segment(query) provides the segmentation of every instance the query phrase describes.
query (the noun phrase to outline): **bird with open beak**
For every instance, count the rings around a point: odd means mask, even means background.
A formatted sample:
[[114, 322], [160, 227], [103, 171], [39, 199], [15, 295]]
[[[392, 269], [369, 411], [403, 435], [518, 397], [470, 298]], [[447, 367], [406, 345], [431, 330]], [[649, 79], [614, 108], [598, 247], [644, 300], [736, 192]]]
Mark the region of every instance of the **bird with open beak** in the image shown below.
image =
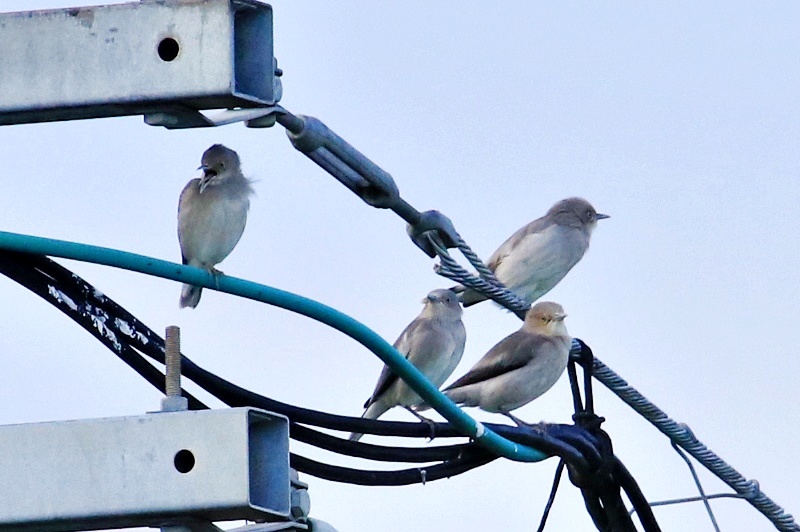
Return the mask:
[[[187, 184], [180, 195], [178, 211], [178, 234], [183, 264], [202, 268], [216, 275], [221, 273], [214, 267], [230, 254], [242, 236], [246, 224], [250, 196], [253, 192], [250, 181], [242, 174], [239, 157], [236, 152], [220, 144], [215, 144], [206, 150], [202, 156], [200, 169], [202, 173], [201, 177], [193, 179]], [[202, 288], [184, 283], [179, 303], [181, 307], [195, 308], [200, 300]]]

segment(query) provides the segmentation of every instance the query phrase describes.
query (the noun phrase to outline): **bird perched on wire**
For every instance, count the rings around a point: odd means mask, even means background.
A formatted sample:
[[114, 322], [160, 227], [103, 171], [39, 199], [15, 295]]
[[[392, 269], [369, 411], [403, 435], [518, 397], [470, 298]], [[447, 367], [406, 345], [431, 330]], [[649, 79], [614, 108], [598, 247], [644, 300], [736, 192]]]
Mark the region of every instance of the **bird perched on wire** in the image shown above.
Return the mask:
[[[228, 256], [238, 242], [244, 231], [249, 207], [249, 196], [254, 193], [250, 182], [241, 172], [239, 156], [236, 152], [220, 144], [214, 144], [203, 153], [201, 163], [202, 177], [193, 179], [187, 184], [180, 195], [178, 211], [178, 234], [183, 264], [202, 268], [216, 275], [221, 273], [213, 267]], [[184, 283], [179, 301], [180, 307], [196, 307], [201, 298], [202, 288]]]
[[[423, 301], [424, 307], [420, 315], [409, 324], [394, 343], [394, 347], [438, 388], [451, 375], [461, 359], [466, 341], [466, 331], [461, 319], [463, 312], [457, 296], [452, 290], [438, 289], [429, 293]], [[423, 421], [429, 422], [410, 408], [423, 402], [421, 398], [387, 366], [384, 366], [371, 397], [364, 404], [363, 418], [376, 419], [392, 407], [401, 406]], [[359, 440], [362, 434], [354, 433], [348, 438], [352, 441]]]
[[[544, 216], [526, 225], [517, 231], [492, 254], [487, 265], [494, 273], [497, 279], [529, 305], [551, 290], [584, 255], [589, 246], [592, 233], [598, 220], [609, 218], [604, 214], [598, 214], [589, 202], [581, 198], [574, 197], [562, 200], [552, 206]], [[462, 304], [467, 307], [488, 298], [478, 292], [466, 287], [461, 295]]]
[[518, 425], [526, 424], [509, 412], [532, 401], [550, 389], [563, 373], [567, 365], [571, 341], [563, 320], [566, 316], [561, 305], [551, 302], [539, 302], [527, 311], [522, 327], [491, 348], [466, 374], [444, 389], [443, 393], [456, 403], [466, 406], [476, 406], [488, 412], [504, 414], [510, 418]]

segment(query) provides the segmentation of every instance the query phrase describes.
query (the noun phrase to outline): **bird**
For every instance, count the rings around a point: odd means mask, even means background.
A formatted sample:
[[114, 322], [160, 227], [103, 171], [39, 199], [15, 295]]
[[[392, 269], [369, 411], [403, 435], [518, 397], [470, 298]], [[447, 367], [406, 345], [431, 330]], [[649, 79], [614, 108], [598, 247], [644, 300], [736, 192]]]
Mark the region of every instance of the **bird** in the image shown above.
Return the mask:
[[[393, 345], [397, 350], [438, 388], [453, 372], [460, 361], [463, 354], [466, 340], [466, 331], [461, 319], [463, 312], [456, 293], [447, 289], [437, 289], [430, 292], [422, 301], [424, 305], [423, 310], [403, 331]], [[365, 410], [361, 418], [376, 419], [392, 407], [401, 406], [423, 421], [432, 423], [410, 408], [421, 403], [422, 399], [387, 366], [384, 366], [373, 392], [364, 405]], [[363, 434], [353, 433], [348, 438], [352, 441], [358, 441]]]
[[[215, 275], [223, 274], [214, 267], [226, 258], [238, 243], [245, 228], [250, 202], [249, 197], [254, 193], [250, 181], [242, 174], [239, 156], [235, 151], [220, 144], [214, 144], [203, 153], [201, 160], [202, 177], [190, 180], [180, 194], [178, 210], [178, 236], [183, 264], [202, 268]], [[188, 307], [195, 308], [201, 299], [202, 287], [184, 283], [179, 302], [181, 308]]]
[[528, 425], [510, 412], [529, 403], [549, 390], [557, 381], [566, 369], [571, 341], [564, 322], [566, 315], [561, 304], [546, 301], [538, 303], [528, 310], [521, 328], [496, 344], [464, 375], [443, 390], [444, 394], [457, 404], [472, 407], [478, 407], [487, 412], [503, 414], [511, 419], [519, 426]]
[[[503, 243], [491, 256], [487, 264], [499, 281], [529, 305], [550, 291], [582, 258], [589, 246], [592, 233], [598, 221], [610, 217], [597, 212], [587, 200], [576, 197], [571, 197], [558, 202], [550, 208], [544, 216], [533, 221], [521, 228]], [[465, 308], [487, 299], [483, 294], [469, 288], [458, 287]]]

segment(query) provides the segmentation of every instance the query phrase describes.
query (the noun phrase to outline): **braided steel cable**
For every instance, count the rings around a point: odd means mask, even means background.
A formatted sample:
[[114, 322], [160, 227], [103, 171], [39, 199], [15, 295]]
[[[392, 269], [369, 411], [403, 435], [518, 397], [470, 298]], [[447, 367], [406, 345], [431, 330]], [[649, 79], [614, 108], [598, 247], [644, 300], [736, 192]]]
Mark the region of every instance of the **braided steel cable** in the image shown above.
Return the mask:
[[[671, 440], [695, 458], [703, 466], [733, 489], [739, 495], [771, 521], [778, 531], [800, 532], [800, 527], [791, 515], [762, 492], [757, 481], [747, 479], [698, 440], [686, 425], [677, 423], [594, 356], [592, 372], [594, 377]], [[459, 236], [458, 248], [481, 276], [472, 275], [457, 262], [443, 245], [434, 238], [430, 238], [440, 262], [433, 268], [436, 273], [482, 293], [523, 319], [524, 313], [529, 307], [500, 283], [493, 275], [487, 275], [488, 268]], [[576, 356], [581, 353], [582, 345], [574, 338], [570, 355]]]
[[[757, 481], [747, 479], [697, 439], [687, 425], [675, 421], [641, 394], [601, 361], [595, 358], [593, 364], [593, 371], [595, 378], [659, 430], [696, 459], [701, 464], [724, 482], [770, 520], [778, 530], [789, 532], [800, 532], [800, 526], [795, 521], [793, 517], [761, 491]], [[577, 347], [573, 341], [573, 350]]]

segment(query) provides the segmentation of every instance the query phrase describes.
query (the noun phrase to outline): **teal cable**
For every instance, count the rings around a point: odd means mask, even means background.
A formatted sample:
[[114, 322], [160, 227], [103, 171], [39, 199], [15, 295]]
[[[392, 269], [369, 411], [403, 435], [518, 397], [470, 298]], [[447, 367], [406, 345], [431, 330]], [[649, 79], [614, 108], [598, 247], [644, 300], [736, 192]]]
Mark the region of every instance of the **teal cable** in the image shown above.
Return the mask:
[[146, 256], [103, 247], [0, 231], [0, 249], [19, 252], [51, 256], [120, 268], [145, 274], [204, 287], [262, 302], [301, 314], [323, 323], [349, 336], [374, 353], [397, 374], [430, 405], [460, 431], [497, 455], [521, 462], [537, 462], [550, 457], [544, 453], [527, 446], [515, 443], [500, 436], [466, 414], [427, 380], [419, 371], [388, 343], [372, 330], [349, 316], [323, 304], [301, 296], [275, 288], [227, 275], [215, 276], [202, 269], [170, 262]]

